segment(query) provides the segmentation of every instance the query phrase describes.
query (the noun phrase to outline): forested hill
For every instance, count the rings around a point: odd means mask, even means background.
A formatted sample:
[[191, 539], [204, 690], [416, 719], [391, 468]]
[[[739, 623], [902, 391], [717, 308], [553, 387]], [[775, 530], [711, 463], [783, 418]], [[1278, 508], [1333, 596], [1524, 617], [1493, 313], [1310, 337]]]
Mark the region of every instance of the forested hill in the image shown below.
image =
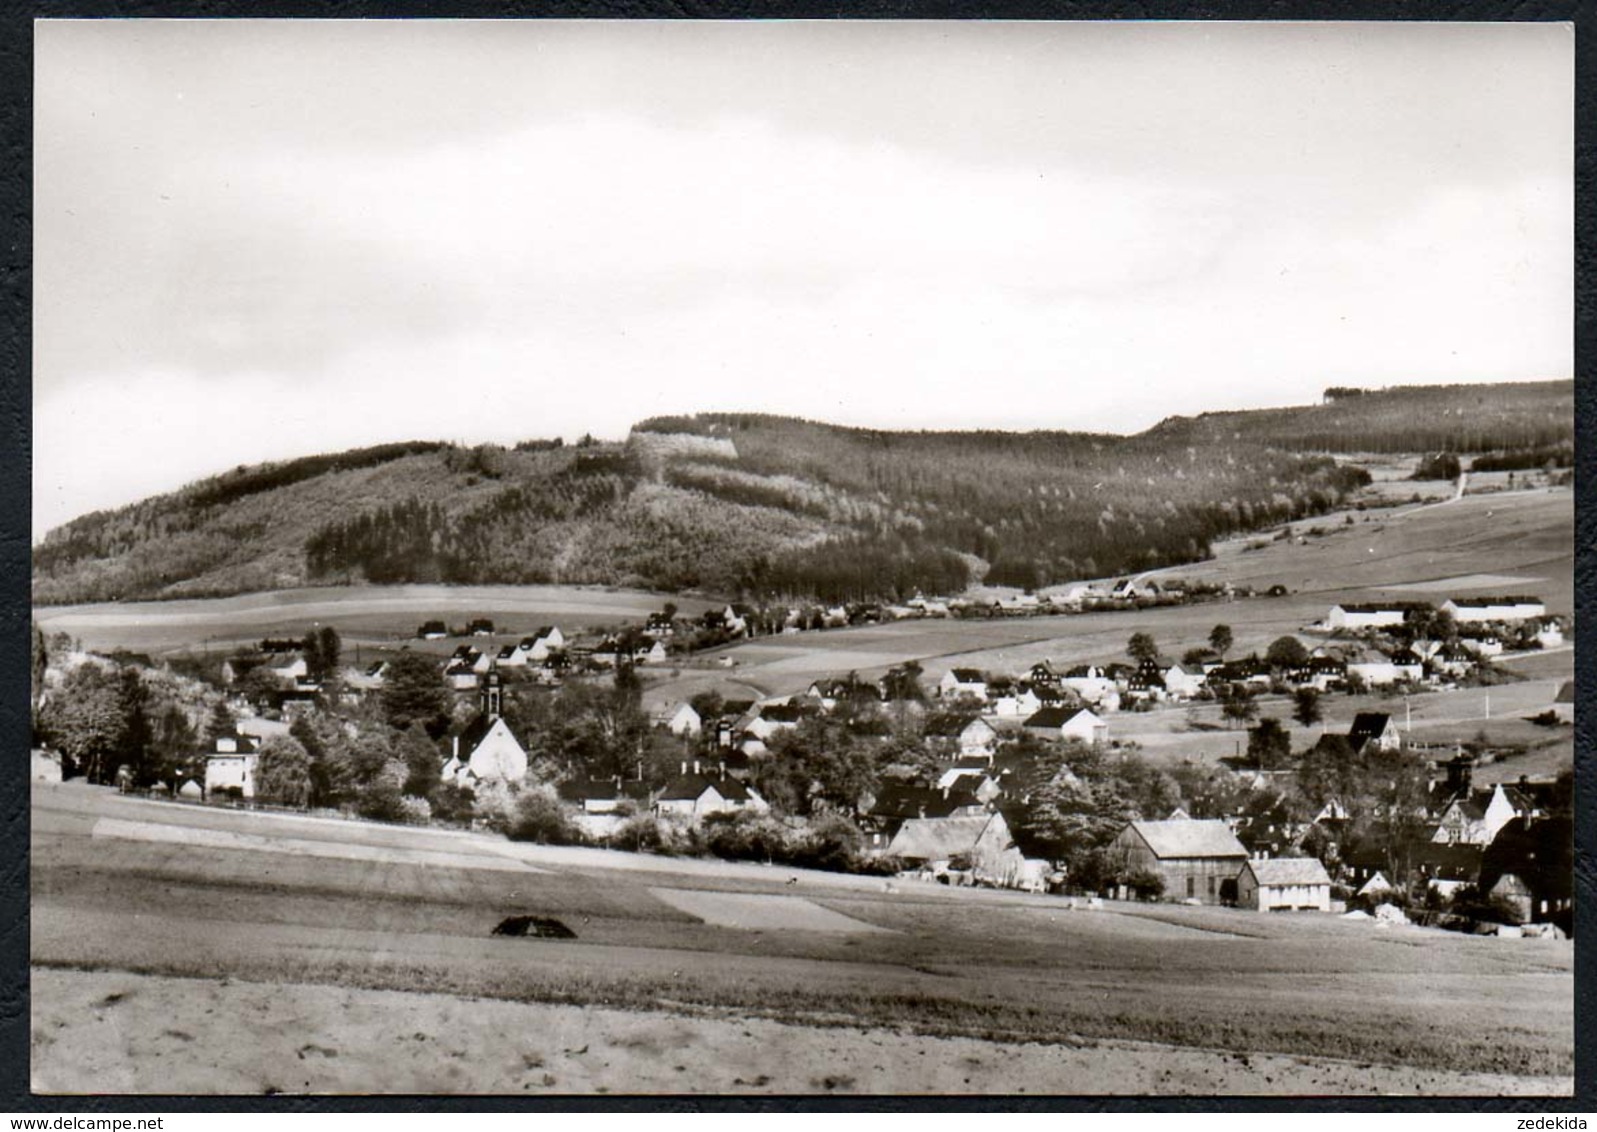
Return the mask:
[[[1432, 390], [1348, 396], [1325, 406], [1172, 420], [1134, 437], [1057, 432], [884, 432], [757, 415], [715, 414], [644, 421], [626, 443], [567, 445], [535, 440], [511, 448], [411, 442], [240, 469], [122, 509], [85, 516], [51, 532], [34, 552], [33, 598], [36, 604], [224, 594], [309, 584], [426, 582], [626, 584], [661, 590], [837, 599], [955, 592], [975, 580], [1028, 586], [1122, 573], [1202, 558], [1216, 537], [1331, 508], [1363, 475], [1315, 450], [1348, 447], [1314, 440], [1354, 434], [1360, 450], [1428, 447], [1475, 451], [1569, 442], [1573, 430], [1572, 385], [1565, 382], [1563, 431], [1557, 425], [1558, 386], [1466, 387], [1443, 399], [1459, 429], [1428, 432], [1442, 412]], [[1400, 427], [1426, 443], [1400, 444]]]
[[1574, 431], [1574, 384], [1564, 381], [1483, 385], [1403, 386], [1373, 391], [1347, 387], [1328, 389], [1322, 405], [1215, 413], [1167, 419], [1144, 435], [1151, 440], [1173, 444], [1221, 444], [1243, 441], [1302, 451], [1353, 453], [1433, 452], [1480, 453], [1572, 446]]

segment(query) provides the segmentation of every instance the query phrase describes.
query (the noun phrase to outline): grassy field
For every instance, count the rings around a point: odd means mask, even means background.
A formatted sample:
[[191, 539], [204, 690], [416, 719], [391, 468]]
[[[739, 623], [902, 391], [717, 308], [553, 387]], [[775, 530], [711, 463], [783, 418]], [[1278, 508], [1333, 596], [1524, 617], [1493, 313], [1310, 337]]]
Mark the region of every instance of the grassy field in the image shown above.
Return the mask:
[[[1213, 561], [1157, 572], [1165, 575], [1266, 589], [1279, 584], [1289, 588], [1289, 595], [1122, 612], [984, 620], [920, 620], [749, 641], [724, 651], [736, 664], [730, 672], [687, 672], [651, 684], [650, 700], [663, 704], [734, 678], [741, 686], [777, 696], [802, 691], [815, 678], [855, 671], [872, 676], [908, 659], [919, 659], [932, 681], [955, 665], [1018, 673], [1045, 657], [1063, 665], [1120, 659], [1133, 632], [1148, 632], [1168, 655], [1203, 645], [1216, 622], [1232, 626], [1237, 656], [1265, 648], [1274, 638], [1320, 620], [1333, 602], [1384, 597], [1440, 601], [1452, 593], [1492, 592], [1514, 580], [1513, 589], [1540, 594], [1554, 613], [1573, 610], [1573, 493], [1560, 489], [1465, 497], [1455, 502], [1329, 516], [1290, 525], [1295, 535], [1281, 539], [1261, 536], [1219, 545]], [[1525, 665], [1539, 675], [1569, 675], [1573, 659], [1567, 652]], [[1417, 582], [1441, 587], [1423, 594], [1397, 589]]]
[[413, 640], [419, 624], [439, 618], [454, 628], [480, 617], [492, 618], [507, 641], [551, 622], [566, 627], [640, 622], [667, 600], [675, 600], [684, 615], [695, 616], [713, 604], [708, 601], [664, 596], [642, 591], [570, 586], [412, 586], [312, 588], [240, 595], [228, 598], [37, 607], [32, 615], [46, 633], [67, 632], [93, 650], [125, 649], [159, 653], [252, 643], [265, 636], [300, 635], [313, 624], [333, 624], [347, 643], [385, 644]]
[[[184, 842], [184, 828], [260, 832], [272, 818], [122, 799], [90, 787], [36, 789], [33, 813], [31, 958], [38, 970], [109, 970], [177, 977], [450, 994], [528, 1003], [593, 1005], [637, 1011], [704, 1010], [819, 1028], [873, 1026], [904, 1033], [1005, 1042], [1149, 1041], [1210, 1050], [1349, 1059], [1361, 1064], [1559, 1081], [1573, 1071], [1572, 947], [1567, 941], [1480, 939], [1416, 929], [1385, 931], [1332, 917], [1263, 916], [1236, 910], [1124, 905], [1072, 912], [1061, 899], [906, 883], [891, 894], [871, 879], [515, 845], [491, 837], [283, 819], [285, 836], [388, 847], [393, 861], [194, 847]], [[720, 891], [783, 902], [780, 923], [806, 906], [827, 912], [826, 930], [717, 927], [661, 898], [662, 888], [707, 900]], [[572, 941], [492, 937], [495, 923], [512, 912], [556, 916], [577, 933]], [[404, 854], [447, 844], [459, 860], [451, 867], [417, 862]], [[137, 841], [113, 835], [137, 823], [167, 834]], [[839, 930], [839, 915], [879, 930]], [[473, 867], [518, 860], [529, 868]], [[53, 1007], [35, 997], [35, 1020]]]

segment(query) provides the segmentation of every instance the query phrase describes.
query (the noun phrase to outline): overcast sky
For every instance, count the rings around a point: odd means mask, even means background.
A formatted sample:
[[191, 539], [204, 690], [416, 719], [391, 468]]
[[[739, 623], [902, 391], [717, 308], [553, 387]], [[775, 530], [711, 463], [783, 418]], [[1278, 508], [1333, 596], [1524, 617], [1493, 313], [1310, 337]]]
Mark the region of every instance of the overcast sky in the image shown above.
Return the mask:
[[1573, 31], [1566, 25], [391, 22], [100, 21], [36, 25], [34, 532], [241, 464], [404, 438], [504, 441], [553, 435], [618, 437], [648, 414], [713, 410], [767, 411], [867, 426], [1140, 430], [1171, 414], [1315, 401], [1324, 386], [1565, 378], [1573, 373]]

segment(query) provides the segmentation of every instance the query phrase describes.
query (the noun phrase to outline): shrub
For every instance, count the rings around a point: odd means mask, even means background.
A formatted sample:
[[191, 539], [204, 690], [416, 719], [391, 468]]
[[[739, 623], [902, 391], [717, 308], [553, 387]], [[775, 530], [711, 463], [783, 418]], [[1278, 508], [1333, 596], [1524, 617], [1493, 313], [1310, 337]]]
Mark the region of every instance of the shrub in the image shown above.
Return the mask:
[[583, 844], [585, 838], [553, 791], [545, 787], [523, 792], [516, 801], [506, 835], [511, 840], [535, 842], [556, 845]]
[[433, 815], [432, 808], [427, 799], [409, 795], [402, 795], [399, 806], [400, 820], [407, 824], [413, 824], [420, 825], [429, 823]]
[[1158, 900], [1164, 895], [1165, 887], [1163, 878], [1157, 873], [1150, 870], [1136, 870], [1126, 876], [1125, 883], [1138, 900]]

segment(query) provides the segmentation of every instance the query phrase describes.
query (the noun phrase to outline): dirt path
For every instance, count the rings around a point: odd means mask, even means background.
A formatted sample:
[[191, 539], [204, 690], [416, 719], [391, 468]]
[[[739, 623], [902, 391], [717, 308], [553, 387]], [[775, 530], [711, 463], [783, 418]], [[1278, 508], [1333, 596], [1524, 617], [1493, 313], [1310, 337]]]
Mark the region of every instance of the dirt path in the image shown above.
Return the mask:
[[644, 1013], [318, 986], [243, 983], [39, 968], [33, 969], [32, 1088], [47, 1093], [107, 1092], [197, 1094], [324, 1093], [672, 1093], [1275, 1094], [1570, 1095], [1573, 1078], [1534, 1078], [1438, 1072], [1289, 1056], [1227, 1053], [1129, 1042], [1085, 1042], [1077, 1046], [1002, 1043], [959, 1038], [909, 1038], [890, 1030], [798, 1025], [701, 1013]]

